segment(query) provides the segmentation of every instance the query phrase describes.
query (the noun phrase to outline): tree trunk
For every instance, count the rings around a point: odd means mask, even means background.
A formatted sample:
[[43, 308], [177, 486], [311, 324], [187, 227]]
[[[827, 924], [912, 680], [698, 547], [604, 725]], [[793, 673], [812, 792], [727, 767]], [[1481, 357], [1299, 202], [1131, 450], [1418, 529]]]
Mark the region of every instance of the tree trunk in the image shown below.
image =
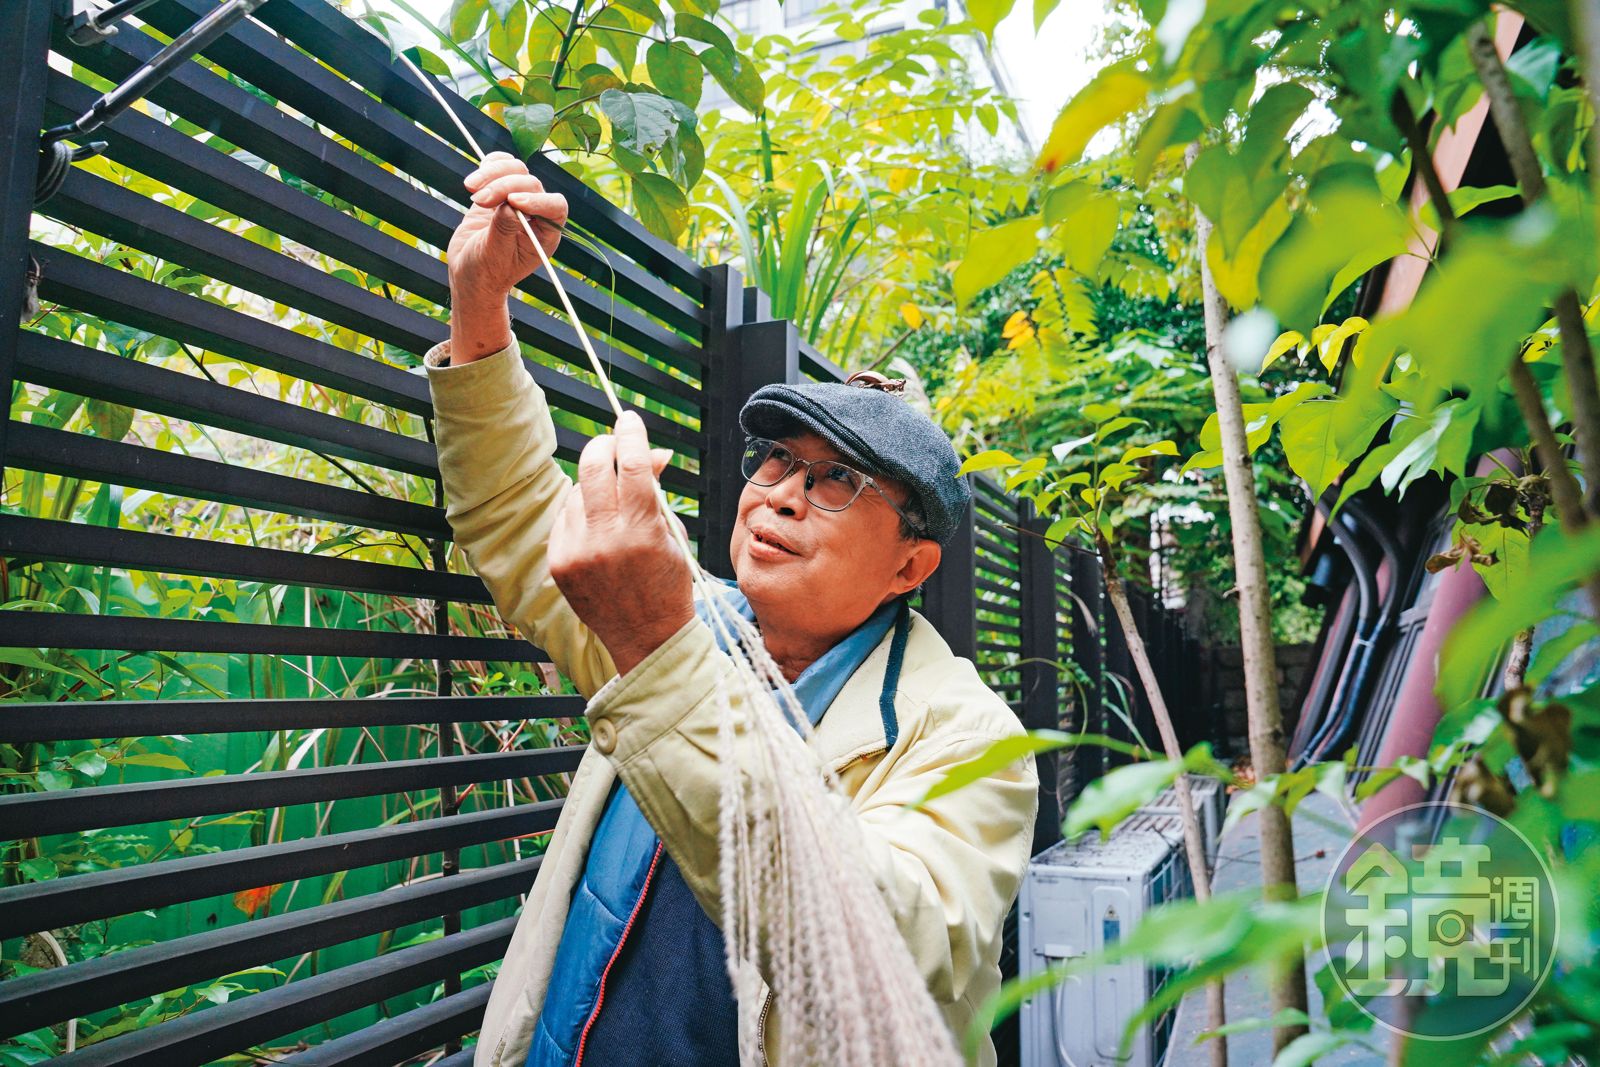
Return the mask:
[[[1228, 308], [1214, 282], [1205, 255], [1211, 232], [1211, 222], [1196, 208], [1196, 248], [1204, 299], [1206, 354], [1217, 407], [1239, 596], [1241, 647], [1246, 686], [1249, 747], [1257, 782], [1286, 771], [1286, 745], [1277, 680], [1278, 676], [1255, 480], [1248, 448], [1237, 376], [1222, 352], [1222, 335]], [[1291, 822], [1280, 805], [1268, 805], [1259, 812], [1260, 850], [1265, 897], [1287, 902], [1298, 896]], [[1308, 1007], [1304, 957], [1298, 952], [1272, 976], [1270, 998], [1274, 1016], [1290, 1008], [1304, 1013]], [[1274, 1047], [1277, 1052], [1307, 1031], [1303, 1024], [1274, 1027]], [[1188, 149], [1187, 162], [1191, 165], [1198, 152], [1197, 143]]]
[[[1149, 701], [1167, 758], [1182, 761], [1183, 753], [1143, 639], [1133, 615], [1109, 545], [1100, 538], [1099, 547], [1107, 594], [1123, 632], [1128, 650]], [[1195, 809], [1187, 773], [1180, 773], [1174, 784], [1181, 814], [1186, 849], [1196, 900], [1203, 903], [1211, 899], [1211, 874], [1198, 816]], [[1207, 985], [1208, 1030], [1217, 1031], [1226, 1024], [1225, 980], [1221, 977]], [[1209, 1042], [1212, 1067], [1227, 1067], [1228, 1051], [1225, 1037], [1219, 1036]]]

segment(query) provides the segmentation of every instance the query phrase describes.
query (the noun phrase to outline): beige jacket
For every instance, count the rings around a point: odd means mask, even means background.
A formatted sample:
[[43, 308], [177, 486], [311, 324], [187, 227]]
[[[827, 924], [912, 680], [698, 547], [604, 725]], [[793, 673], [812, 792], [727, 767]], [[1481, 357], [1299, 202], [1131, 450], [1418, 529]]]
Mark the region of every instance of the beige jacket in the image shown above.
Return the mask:
[[[688, 625], [620, 680], [606, 650], [569, 607], [547, 572], [546, 540], [572, 482], [553, 459], [555, 433], [544, 397], [512, 348], [462, 367], [441, 366], [449, 352], [442, 344], [426, 355], [449, 523], [506, 620], [546, 652], [587, 698], [592, 741], [580, 765], [489, 999], [474, 1067], [523, 1067], [576, 883], [613, 781], [620, 775], [710, 916], [718, 916], [717, 812], [720, 774], [713, 693], [731, 663], [699, 620]], [[888, 636], [846, 683], [814, 734], [813, 748], [839, 775], [864, 828], [875, 879], [958, 1042], [980, 1004], [998, 988], [1001, 928], [1026, 866], [1037, 805], [1035, 767], [1027, 759], [913, 812], [904, 811], [953, 766], [981, 754], [994, 740], [1022, 732], [1017, 717], [921, 616], [914, 616], [895, 701], [900, 736], [887, 751], [878, 701], [888, 655]], [[766, 1021], [769, 1058], [779, 1021], [774, 1010]], [[985, 1041], [978, 1062], [993, 1063], [993, 1049]]]

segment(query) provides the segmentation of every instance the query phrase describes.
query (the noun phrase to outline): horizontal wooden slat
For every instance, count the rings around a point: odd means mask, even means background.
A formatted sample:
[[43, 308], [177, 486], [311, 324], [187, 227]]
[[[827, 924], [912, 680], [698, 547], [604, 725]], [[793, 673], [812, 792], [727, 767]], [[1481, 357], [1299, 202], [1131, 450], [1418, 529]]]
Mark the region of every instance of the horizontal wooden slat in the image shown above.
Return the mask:
[[139, 652], [206, 652], [400, 659], [507, 662], [512, 663], [548, 661], [548, 656], [528, 643], [513, 639], [445, 636], [428, 634], [263, 624], [198, 621], [125, 616], [83, 615], [8, 610], [0, 611], [0, 647], [120, 650]]
[[449, 540], [452, 534], [440, 508], [262, 471], [248, 466], [195, 457], [14, 421], [8, 427], [8, 466], [294, 515]]
[[587, 701], [576, 695], [543, 695], [539, 696], [462, 696], [440, 697], [217, 699], [71, 701], [50, 703], [13, 703], [0, 718], [0, 742], [9, 743], [185, 734], [227, 733], [299, 729], [399, 726], [456, 722], [494, 722], [580, 717]]
[[[392, 58], [387, 44], [322, 0], [274, 0], [273, 6], [260, 8], [255, 17], [399, 111], [416, 119], [441, 138], [466, 150], [454, 123], [441, 112], [432, 95]], [[707, 283], [705, 269], [663, 240], [649, 233], [635, 220], [542, 155], [535, 155], [529, 165], [547, 188], [567, 196], [573, 215], [597, 236], [652, 273], [686, 292], [702, 293]], [[517, 152], [507, 130], [457, 97], [452, 106], [485, 151]]]
[[426, 378], [283, 328], [258, 315], [248, 315], [58, 249], [33, 242], [28, 251], [41, 265], [40, 295], [43, 299], [317, 384], [425, 416], [432, 415]]
[[488, 753], [157, 781], [0, 796], [0, 823], [15, 838], [39, 837], [109, 827], [264, 809], [526, 777], [536, 777], [574, 771], [584, 751], [582, 746]]
[[155, 1026], [137, 1030], [59, 1058], [56, 1062], [73, 1067], [98, 1067], [115, 1064], [121, 1067], [173, 1067], [177, 1064], [199, 1064], [432, 983], [501, 957], [518, 920], [512, 917], [465, 932], [399, 950], [247, 996]]
[[430, 443], [259, 394], [23, 330], [19, 336], [16, 377], [33, 384], [102, 399], [128, 406], [301, 448], [431, 478], [438, 477], [435, 447]]
[[553, 801], [373, 828], [71, 876], [0, 889], [0, 939], [267, 885], [271, 885], [438, 852], [525, 836], [553, 829], [562, 801]]
[[[109, 157], [276, 233], [440, 305], [448, 305], [450, 292], [443, 261], [196, 139], [132, 110], [105, 126], [97, 135], [107, 141]], [[646, 351], [675, 353], [683, 363], [696, 351], [688, 342], [574, 280], [569, 293], [593, 328], [605, 328]], [[597, 340], [597, 351], [614, 369], [617, 383], [642, 390], [692, 412], [697, 411], [698, 392], [692, 384]], [[569, 325], [521, 300], [511, 304], [516, 331], [526, 341], [586, 371], [589, 364]], [[52, 72], [47, 123], [66, 123], [92, 106], [97, 94], [63, 74]], [[221, 107], [188, 117], [243, 142], [238, 128], [253, 121]], [[228, 94], [235, 108], [257, 99], [212, 75], [215, 94]], [[119, 33], [111, 45], [140, 52], [154, 50], [146, 36]], [[448, 229], [429, 235], [443, 247], [461, 215], [452, 211]], [[289, 122], [287, 129], [303, 138], [322, 138], [305, 124]], [[409, 218], [389, 218], [391, 223], [405, 228]], [[341, 149], [331, 144], [318, 158]]]
[[[492, 986], [486, 983], [365, 1027], [279, 1061], [297, 1067], [387, 1067], [408, 1061], [417, 1054], [476, 1030], [481, 1026]], [[446, 1063], [469, 1067], [475, 1050], [466, 1049], [463, 1054], [435, 1062], [430, 1067], [445, 1067]]]
[[386, 595], [487, 604], [492, 600], [481, 580], [474, 576], [348, 559], [327, 555], [257, 547], [206, 538], [154, 533], [0, 514], [0, 554], [11, 558], [13, 568], [43, 560], [133, 570], [212, 577]]
[[[207, 275], [345, 327], [418, 356], [448, 336], [447, 324], [310, 266], [79, 169], [71, 170], [62, 188], [43, 208], [50, 216], [203, 272]], [[555, 369], [529, 362], [529, 371], [554, 404], [608, 426], [614, 417], [601, 390]], [[657, 443], [679, 445], [698, 453], [701, 434], [657, 413], [641, 410], [639, 414]]]
[[101, 956], [67, 967], [40, 971], [0, 983], [0, 1037], [26, 1032], [209, 978], [309, 952], [528, 892], [543, 858], [535, 857], [339, 900]]

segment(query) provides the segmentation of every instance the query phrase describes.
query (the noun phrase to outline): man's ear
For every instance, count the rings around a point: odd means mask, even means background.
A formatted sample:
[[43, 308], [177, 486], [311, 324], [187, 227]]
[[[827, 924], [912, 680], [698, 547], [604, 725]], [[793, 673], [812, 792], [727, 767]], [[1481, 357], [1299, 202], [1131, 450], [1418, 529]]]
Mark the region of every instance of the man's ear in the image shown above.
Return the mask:
[[925, 582], [937, 568], [942, 558], [942, 546], [936, 541], [920, 538], [910, 549], [908, 554], [892, 583], [892, 589], [897, 596], [914, 590]]

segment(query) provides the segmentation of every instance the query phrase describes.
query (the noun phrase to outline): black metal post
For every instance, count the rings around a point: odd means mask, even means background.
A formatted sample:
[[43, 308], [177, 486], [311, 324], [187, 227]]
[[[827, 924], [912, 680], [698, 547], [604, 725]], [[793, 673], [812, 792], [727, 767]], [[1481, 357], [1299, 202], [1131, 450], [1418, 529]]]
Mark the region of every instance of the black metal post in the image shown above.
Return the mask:
[[956, 655], [972, 659], [976, 657], [976, 534], [974, 501], [943, 548], [941, 563], [924, 585], [921, 612], [935, 627]]
[[[10, 396], [18, 347], [18, 325], [24, 310], [24, 294], [29, 264], [28, 245], [46, 90], [50, 26], [54, 4], [34, 1], [0, 4], [0, 113], [8, 117], [0, 127], [0, 391]], [[0, 420], [0, 463], [5, 455], [7, 420]]]
[[704, 487], [701, 511], [706, 527], [699, 546], [701, 564], [714, 573], [732, 577], [728, 547], [736, 516], [737, 501], [745, 483], [740, 467], [744, 436], [738, 425], [738, 413], [751, 394], [762, 385], [800, 381], [798, 333], [791, 322], [761, 321], [750, 317], [763, 311], [760, 301], [751, 297], [753, 290], [743, 287], [739, 273], [726, 265], [709, 268], [712, 278], [708, 307], [711, 319], [708, 329], [705, 418], [703, 423], [706, 445], [701, 472]]
[[[1087, 732], [1106, 733], [1104, 662], [1105, 630], [1104, 590], [1098, 557], [1078, 549], [1068, 549], [1071, 553], [1070, 570], [1070, 589], [1073, 596], [1071, 627], [1073, 659], [1084, 678], [1079, 704], [1078, 726]], [[1103, 773], [1106, 766], [1106, 751], [1102, 749], [1079, 749], [1075, 754], [1076, 773], [1075, 780], [1079, 790]]]
[[[1019, 506], [1019, 560], [1021, 595], [1021, 692], [1023, 724], [1030, 729], [1059, 729], [1057, 657], [1055, 562], [1050, 544], [1042, 537], [1049, 521], [1036, 515], [1031, 501], [1023, 500]], [[1055, 843], [1060, 837], [1060, 798], [1057, 791], [1057, 754], [1049, 754], [1039, 759], [1039, 810], [1035, 825], [1033, 848], [1035, 854]]]

